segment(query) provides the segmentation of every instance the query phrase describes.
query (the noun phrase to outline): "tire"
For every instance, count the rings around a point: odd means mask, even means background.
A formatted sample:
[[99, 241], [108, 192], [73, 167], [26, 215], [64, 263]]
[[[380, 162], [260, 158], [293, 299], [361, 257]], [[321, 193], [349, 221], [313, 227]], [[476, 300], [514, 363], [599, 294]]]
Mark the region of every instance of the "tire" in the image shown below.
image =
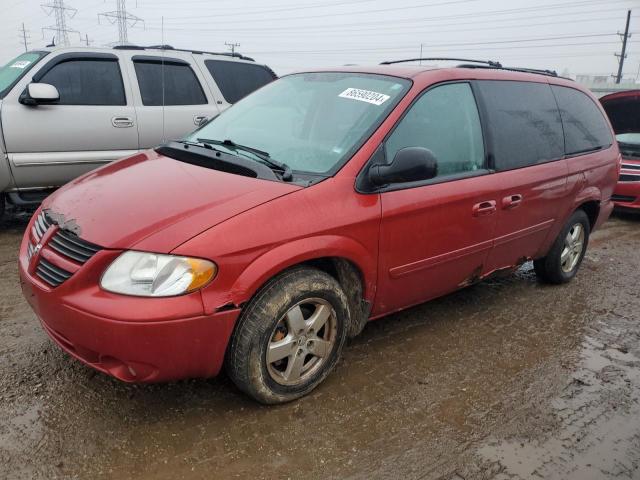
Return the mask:
[[590, 236], [590, 222], [584, 210], [576, 210], [558, 236], [546, 257], [534, 261], [534, 269], [538, 279], [545, 283], [556, 284], [568, 283], [576, 274], [584, 258]]
[[248, 304], [241, 314], [231, 339], [225, 361], [227, 373], [238, 388], [259, 402], [265, 404], [275, 404], [288, 402], [303, 396], [320, 384], [337, 364], [345, 341], [349, 323], [348, 301], [338, 282], [331, 276], [315, 268], [299, 267], [285, 272], [268, 282]]
[[6, 205], [5, 194], [0, 192], [0, 220], [1, 222], [3, 218], [5, 213]]

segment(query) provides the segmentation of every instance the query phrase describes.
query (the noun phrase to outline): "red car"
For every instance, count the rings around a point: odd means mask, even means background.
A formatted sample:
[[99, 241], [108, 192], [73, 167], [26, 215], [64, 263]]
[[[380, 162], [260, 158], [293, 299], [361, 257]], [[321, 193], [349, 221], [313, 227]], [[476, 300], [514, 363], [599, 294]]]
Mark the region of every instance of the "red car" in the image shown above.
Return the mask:
[[239, 388], [262, 403], [278, 403], [298, 398], [316, 387], [337, 364], [345, 339], [361, 332], [366, 322], [457, 290], [497, 273], [508, 272], [532, 258], [541, 281], [566, 283], [578, 272], [591, 232], [607, 219], [614, 205], [610, 200], [619, 175], [619, 150], [600, 103], [581, 86], [548, 72], [516, 71], [494, 63], [467, 62], [457, 67], [435, 69], [413, 66], [352, 67], [287, 75], [242, 100], [182, 141], [172, 142], [98, 169], [67, 185], [48, 198], [30, 222], [21, 245], [19, 260], [23, 291], [51, 338], [72, 356], [101, 371], [128, 382], [152, 382], [217, 375], [223, 365]]
[[611, 94], [601, 98], [600, 100], [613, 126], [622, 156], [622, 168], [617, 187], [612, 198], [618, 210], [640, 213], [640, 90], [630, 90]]

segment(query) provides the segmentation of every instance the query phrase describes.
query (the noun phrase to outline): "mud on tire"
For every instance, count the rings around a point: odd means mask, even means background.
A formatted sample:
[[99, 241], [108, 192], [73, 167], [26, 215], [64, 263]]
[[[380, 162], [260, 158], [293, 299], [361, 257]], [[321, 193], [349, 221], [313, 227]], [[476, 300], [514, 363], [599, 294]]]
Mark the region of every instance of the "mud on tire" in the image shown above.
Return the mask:
[[338, 282], [325, 272], [311, 267], [297, 267], [281, 274], [270, 281], [259, 291], [243, 310], [232, 336], [225, 360], [227, 373], [238, 388], [259, 402], [266, 404], [284, 403], [305, 395], [319, 385], [333, 369], [338, 361], [344, 344], [349, 323], [348, 301]]
[[[590, 222], [585, 212], [581, 209], [575, 211], [570, 218], [559, 234], [546, 257], [534, 261], [534, 266], [535, 272], [539, 280], [546, 283], [555, 284], [560, 284], [569, 282], [576, 274], [583, 260], [588, 244], [590, 232]], [[572, 242], [571, 238], [574, 233], [577, 238], [582, 238], [580, 243]], [[581, 234], [578, 232], [581, 228]]]

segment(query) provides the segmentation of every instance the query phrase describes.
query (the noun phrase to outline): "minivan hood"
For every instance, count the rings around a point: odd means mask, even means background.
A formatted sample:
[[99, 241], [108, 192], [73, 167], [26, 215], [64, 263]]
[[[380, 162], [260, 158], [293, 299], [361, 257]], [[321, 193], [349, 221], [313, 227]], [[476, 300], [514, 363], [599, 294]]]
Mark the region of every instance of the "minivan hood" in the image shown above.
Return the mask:
[[640, 133], [640, 90], [630, 90], [610, 94], [600, 98], [600, 101], [610, 120], [616, 134], [631, 133]]
[[106, 248], [126, 249], [131, 248], [160, 252], [168, 252], [199, 233], [244, 211], [301, 188], [295, 185], [236, 175], [181, 162], [149, 150], [129, 157], [93, 171], [67, 184], [45, 200], [43, 208], [50, 211], [58, 220], [86, 240]]

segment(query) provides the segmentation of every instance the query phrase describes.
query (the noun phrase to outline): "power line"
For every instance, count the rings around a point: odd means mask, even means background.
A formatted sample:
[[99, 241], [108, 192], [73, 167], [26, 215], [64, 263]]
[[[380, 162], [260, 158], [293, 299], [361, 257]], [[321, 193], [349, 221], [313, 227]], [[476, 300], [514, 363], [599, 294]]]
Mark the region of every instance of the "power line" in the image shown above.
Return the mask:
[[98, 14], [98, 19], [100, 22], [100, 17], [104, 17], [112, 24], [118, 24], [118, 40], [117, 44], [124, 45], [129, 44], [128, 37], [128, 28], [133, 27], [140, 22], [144, 25], [144, 21], [143, 19], [128, 12], [126, 8], [125, 0], [116, 0], [116, 11], [105, 12]]
[[67, 18], [71, 19], [76, 15], [77, 9], [65, 5], [63, 0], [53, 0], [53, 2], [48, 4], [42, 4], [41, 6], [48, 16], [55, 15], [56, 25], [42, 28], [44, 36], [44, 30], [51, 30], [55, 32], [55, 39], [58, 45], [66, 46], [70, 46], [69, 33], [80, 33], [75, 30], [68, 29], [66, 23]]
[[628, 10], [627, 14], [625, 30], [624, 34], [622, 35], [618, 33], [622, 38], [622, 49], [620, 55], [616, 54], [617, 57], [619, 57], [619, 63], [617, 75], [615, 77], [616, 81], [614, 83], [619, 84], [622, 78], [624, 61], [627, 55], [626, 52], [628, 38], [632, 37], [629, 31], [630, 20], [631, 14], [631, 10]]

